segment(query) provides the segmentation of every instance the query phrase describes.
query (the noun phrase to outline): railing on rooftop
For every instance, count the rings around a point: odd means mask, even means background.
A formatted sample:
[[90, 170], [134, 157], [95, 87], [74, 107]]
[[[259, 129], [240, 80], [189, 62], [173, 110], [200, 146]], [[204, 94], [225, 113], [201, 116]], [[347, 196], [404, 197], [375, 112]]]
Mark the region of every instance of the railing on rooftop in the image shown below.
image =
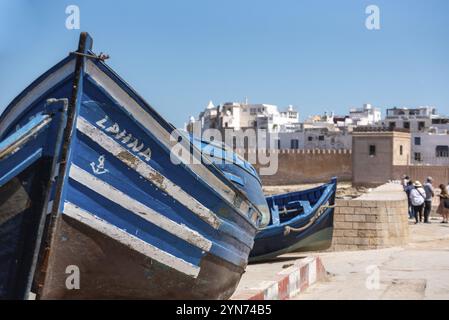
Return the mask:
[[353, 132], [399, 132], [410, 133], [410, 129], [401, 128], [393, 127], [378, 127], [360, 126], [362, 127], [357, 127], [353, 129]]

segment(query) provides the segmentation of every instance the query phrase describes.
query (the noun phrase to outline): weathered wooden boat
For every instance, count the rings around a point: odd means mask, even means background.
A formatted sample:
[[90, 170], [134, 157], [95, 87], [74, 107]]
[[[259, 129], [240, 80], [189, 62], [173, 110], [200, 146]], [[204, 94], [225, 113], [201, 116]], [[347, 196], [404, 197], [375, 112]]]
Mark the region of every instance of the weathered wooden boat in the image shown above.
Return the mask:
[[250, 254], [250, 262], [268, 260], [289, 252], [314, 251], [325, 250], [331, 246], [333, 234], [333, 222], [335, 198], [337, 183], [337, 178], [332, 179], [329, 183], [312, 189], [267, 197], [263, 196], [260, 179], [255, 168], [225, 145], [214, 142], [210, 142], [198, 139], [193, 139], [198, 145], [224, 173], [234, 184], [239, 189], [259, 205], [267, 203], [270, 209], [270, 222], [268, 226], [260, 230], [256, 236], [254, 246]]
[[254, 246], [250, 254], [250, 262], [254, 262], [268, 260], [287, 253], [294, 252], [316, 251], [328, 249], [331, 246], [333, 234], [333, 221], [337, 181], [334, 177], [329, 183], [307, 190], [271, 196], [266, 198], [271, 214], [270, 224], [256, 235]]
[[49, 104], [42, 112], [37, 114], [25, 124], [7, 138], [0, 143], [0, 299], [25, 299], [30, 289], [43, 230], [48, 201], [52, 184], [52, 178], [60, 150], [56, 147], [61, 144], [62, 132], [65, 122], [65, 112], [64, 105], [56, 107]]
[[[41, 76], [10, 104], [0, 118], [0, 142], [14, 135], [15, 128], [43, 111], [46, 99], [69, 99], [61, 144], [53, 149], [61, 149], [54, 174], [56, 181], [43, 208], [50, 207], [39, 252], [34, 280], [38, 299], [99, 299], [103, 298], [168, 299], [226, 299], [232, 295], [246, 266], [256, 231], [269, 223], [269, 210], [266, 203], [255, 203], [232, 183], [208, 158], [201, 155], [191, 141], [180, 136], [176, 140], [171, 136], [175, 128], [168, 123], [116, 74], [105, 64], [103, 55], [97, 56], [91, 51], [92, 40], [88, 34], [82, 32], [78, 49]], [[179, 149], [191, 155], [191, 162], [180, 161]], [[79, 288], [66, 281], [79, 275]]]

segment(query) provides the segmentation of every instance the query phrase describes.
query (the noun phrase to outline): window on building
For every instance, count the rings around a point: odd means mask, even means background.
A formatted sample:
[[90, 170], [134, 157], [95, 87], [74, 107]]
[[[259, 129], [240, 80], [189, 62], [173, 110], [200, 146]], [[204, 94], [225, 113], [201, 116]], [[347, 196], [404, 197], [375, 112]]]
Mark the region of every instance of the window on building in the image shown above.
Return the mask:
[[281, 149], [281, 143], [280, 139], [276, 139], [276, 143], [277, 149]]
[[410, 122], [404, 122], [403, 124], [403, 128], [406, 129], [410, 129]]
[[415, 152], [414, 155], [414, 160], [420, 162], [422, 161], [422, 156], [420, 152]]
[[369, 156], [375, 156], [376, 154], [376, 146], [374, 145], [370, 145], [369, 148]]
[[420, 121], [419, 123], [418, 121], [418, 130], [421, 131], [425, 128], [425, 122]]
[[233, 143], [232, 148], [237, 148], [237, 137], [234, 136], [233, 138], [233, 142], [231, 143]]
[[310, 135], [308, 138], [308, 141], [312, 141], [313, 139], [312, 135], [311, 137]]
[[396, 126], [396, 122], [389, 122], [389, 127], [390, 129], [394, 129]]
[[436, 147], [436, 157], [440, 157], [438, 158], [445, 157], [449, 157], [449, 146], [443, 146], [441, 145]]
[[225, 128], [228, 128], [228, 122], [225, 122]]
[[320, 141], [324, 141], [324, 136], [322, 135], [320, 135], [318, 140]]
[[247, 151], [249, 144], [249, 139], [246, 135], [244, 138], [244, 149], [246, 149]]
[[400, 145], [400, 151], [399, 149], [400, 152], [401, 157], [403, 154], [403, 145]]
[[414, 144], [418, 146], [419, 145], [421, 145], [421, 137], [415, 137], [414, 140]]
[[299, 143], [298, 139], [292, 139], [291, 142], [291, 149], [298, 149], [299, 147]]

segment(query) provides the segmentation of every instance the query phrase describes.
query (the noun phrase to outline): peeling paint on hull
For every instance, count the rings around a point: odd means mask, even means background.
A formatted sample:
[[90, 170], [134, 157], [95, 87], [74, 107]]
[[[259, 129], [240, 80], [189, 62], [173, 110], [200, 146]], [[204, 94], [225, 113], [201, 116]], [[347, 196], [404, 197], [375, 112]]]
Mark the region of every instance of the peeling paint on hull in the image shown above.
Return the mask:
[[[117, 242], [65, 215], [60, 221], [59, 230], [59, 238], [54, 242], [52, 260], [48, 262], [52, 267], [48, 275], [49, 282], [44, 288], [41, 295], [41, 299], [228, 299], [234, 291], [241, 277], [243, 270], [211, 255], [204, 256], [200, 266], [201, 270], [197, 278], [187, 277], [182, 273], [168, 267]], [[80, 270], [80, 290], [68, 290], [65, 285], [67, 277], [65, 270], [68, 265], [77, 265]]]

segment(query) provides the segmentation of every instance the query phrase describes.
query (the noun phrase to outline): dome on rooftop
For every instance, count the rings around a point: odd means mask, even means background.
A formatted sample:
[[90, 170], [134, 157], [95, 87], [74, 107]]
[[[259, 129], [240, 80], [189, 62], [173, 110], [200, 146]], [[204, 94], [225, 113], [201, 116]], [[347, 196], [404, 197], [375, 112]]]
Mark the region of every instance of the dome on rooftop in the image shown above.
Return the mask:
[[215, 107], [212, 101], [209, 101], [208, 105], [207, 105], [206, 109], [211, 109], [215, 108]]

